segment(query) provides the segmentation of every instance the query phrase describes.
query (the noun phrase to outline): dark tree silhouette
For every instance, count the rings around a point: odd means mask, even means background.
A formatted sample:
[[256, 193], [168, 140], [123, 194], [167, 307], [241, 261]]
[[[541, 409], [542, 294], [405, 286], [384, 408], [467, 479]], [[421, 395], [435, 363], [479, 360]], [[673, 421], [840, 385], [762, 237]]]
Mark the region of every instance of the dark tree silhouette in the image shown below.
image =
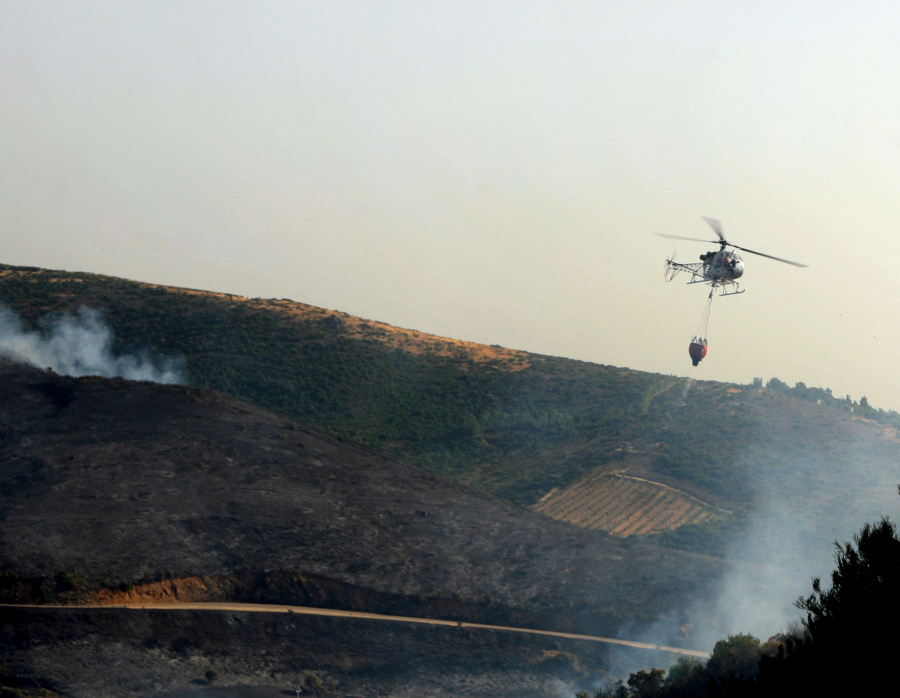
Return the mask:
[[655, 668], [648, 672], [642, 670], [636, 673], [631, 674], [627, 682], [632, 696], [636, 698], [656, 698], [661, 695], [661, 691], [666, 671], [661, 669]]
[[885, 517], [877, 523], [865, 525], [852, 543], [836, 544], [836, 568], [831, 575], [831, 587], [825, 590], [820, 579], [813, 580], [813, 594], [799, 600], [796, 605], [807, 614], [803, 623], [806, 633], [800, 637], [787, 639], [782, 653], [761, 660], [756, 694], [773, 696], [807, 694], [880, 695], [896, 660], [896, 644], [893, 633], [900, 619], [900, 542], [895, 525]]

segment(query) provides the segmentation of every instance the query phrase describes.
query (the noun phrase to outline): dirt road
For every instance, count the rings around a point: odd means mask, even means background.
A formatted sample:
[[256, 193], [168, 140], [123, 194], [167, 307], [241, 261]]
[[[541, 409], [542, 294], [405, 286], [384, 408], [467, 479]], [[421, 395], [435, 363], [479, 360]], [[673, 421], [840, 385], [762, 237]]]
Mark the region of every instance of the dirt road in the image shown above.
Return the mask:
[[141, 610], [146, 611], [165, 610], [222, 611], [262, 613], [292, 613], [296, 614], [364, 619], [394, 622], [413, 623], [531, 634], [613, 644], [635, 648], [667, 652], [701, 658], [709, 658], [708, 653], [662, 645], [579, 634], [462, 622], [446, 620], [396, 616], [362, 612], [294, 606], [239, 603], [198, 602], [194, 603], [128, 604], [116, 604], [73, 606], [69, 605], [51, 606], [46, 605], [32, 606], [0, 604], [2, 608], [54, 608], [105, 609], [116, 608], [126, 610]]

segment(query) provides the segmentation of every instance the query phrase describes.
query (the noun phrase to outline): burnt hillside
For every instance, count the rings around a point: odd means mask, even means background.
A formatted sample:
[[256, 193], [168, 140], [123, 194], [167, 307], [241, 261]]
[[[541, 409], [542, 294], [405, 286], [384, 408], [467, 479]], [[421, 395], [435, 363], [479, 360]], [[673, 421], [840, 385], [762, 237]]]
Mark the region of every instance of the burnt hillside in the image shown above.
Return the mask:
[[172, 576], [304, 573], [394, 597], [504, 607], [530, 619], [607, 632], [618, 619], [648, 619], [682, 609], [701, 596], [720, 572], [721, 564], [711, 558], [638, 544], [557, 522], [444, 481], [428, 473], [209, 390], [96, 378], [69, 378], [6, 363], [0, 378], [0, 567], [9, 590], [29, 579], [64, 577], [72, 587], [120, 586]]

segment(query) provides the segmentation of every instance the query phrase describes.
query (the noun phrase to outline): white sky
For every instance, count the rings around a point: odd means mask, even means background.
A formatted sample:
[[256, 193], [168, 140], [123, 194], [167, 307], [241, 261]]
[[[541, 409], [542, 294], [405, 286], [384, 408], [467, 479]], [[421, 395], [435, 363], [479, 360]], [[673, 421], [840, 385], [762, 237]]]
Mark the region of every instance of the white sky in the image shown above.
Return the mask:
[[[900, 4], [884, 2], [429, 2], [53, 2], [0, 0], [0, 261], [90, 272], [253, 296], [289, 298], [442, 335], [645, 370], [745, 383], [758, 376], [827, 387], [900, 410], [900, 225]], [[662, 282], [663, 260], [674, 250], [687, 262], [712, 246], [662, 240], [653, 231], [712, 239], [701, 215], [717, 217], [737, 244], [811, 264], [803, 270], [746, 254], [745, 295], [714, 300], [709, 355], [695, 370], [686, 351], [705, 300], [705, 287]]]

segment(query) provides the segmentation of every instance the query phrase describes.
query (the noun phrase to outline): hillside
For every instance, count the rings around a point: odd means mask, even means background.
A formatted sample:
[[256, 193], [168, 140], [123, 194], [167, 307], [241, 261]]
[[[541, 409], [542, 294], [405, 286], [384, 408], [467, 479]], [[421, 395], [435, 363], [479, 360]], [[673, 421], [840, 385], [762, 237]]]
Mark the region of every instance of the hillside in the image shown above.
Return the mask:
[[[635, 634], [659, 621], [683, 630], [675, 640], [690, 643], [689, 607], [703, 602], [726, 569], [718, 559], [628, 541], [548, 519], [227, 396], [206, 389], [90, 377], [73, 379], [0, 359], [0, 604], [29, 604], [206, 600], [281, 603], [615, 635], [622, 627]], [[384, 694], [394, 681], [438, 695], [556, 695], [559, 677], [575, 678], [608, 669], [613, 661], [609, 649], [587, 643], [340, 619], [264, 618], [244, 613], [127, 612], [20, 608], [0, 608], [0, 648], [6, 672], [69, 696], [161, 695], [206, 684], [204, 672], [215, 668], [226, 686], [252, 682], [271, 687], [309, 679], [313, 669], [359, 696]]]
[[[699, 599], [722, 566], [709, 558], [637, 544], [564, 524], [443, 481], [423, 471], [318, 432], [229, 397], [203, 389], [97, 378], [67, 378], [7, 363], [0, 378], [0, 561], [6, 598], [46, 600], [48, 591], [27, 581], [57, 578], [58, 589], [86, 592], [175, 577], [209, 576], [224, 596], [306, 593], [317, 583], [322, 593], [365, 597], [364, 590], [383, 595], [360, 605], [418, 604], [436, 614], [459, 613], [471, 618], [490, 613], [524, 622], [612, 630], [623, 619], [655, 618]], [[298, 574], [315, 576], [318, 582], [293, 578]]]
[[[156, 286], [95, 275], [5, 268], [0, 274], [0, 298], [31, 324], [48, 313], [74, 311], [83, 305], [102, 310], [116, 332], [116, 351], [129, 352], [149, 347], [160, 353], [186, 356], [190, 384], [225, 392], [364, 445], [395, 454], [439, 474], [522, 505], [534, 503], [550, 489], [571, 483], [596, 466], [619, 460], [625, 440], [637, 437], [632, 419], [645, 413], [652, 396], [679, 383], [678, 379], [434, 337], [285, 300], [264, 300]], [[740, 497], [740, 484], [726, 482], [717, 494]]]
[[[83, 305], [102, 310], [116, 333], [116, 352], [132, 352], [147, 348], [160, 354], [184, 356], [191, 385], [216, 389], [353, 442], [389, 454], [446, 478], [525, 507], [534, 506], [556, 517], [554, 499], [573, 497], [593, 483], [612, 482], [607, 476], [622, 475], [651, 483], [630, 489], [636, 509], [606, 520], [599, 510], [558, 517], [626, 535], [649, 534], [663, 544], [719, 553], [731, 532], [745, 528], [755, 506], [777, 494], [800, 504], [811, 529], [821, 514], [830, 522], [854, 522], [871, 514], [858, 508], [894, 480], [893, 465], [900, 460], [896, 417], [799, 385], [794, 390], [775, 380], [766, 389], [684, 379], [446, 339], [284, 299], [267, 300], [159, 286], [90, 274], [5, 267], [0, 272], [0, 298], [32, 325], [48, 313], [71, 312]], [[651, 507], [660, 524], [621, 525]]]

